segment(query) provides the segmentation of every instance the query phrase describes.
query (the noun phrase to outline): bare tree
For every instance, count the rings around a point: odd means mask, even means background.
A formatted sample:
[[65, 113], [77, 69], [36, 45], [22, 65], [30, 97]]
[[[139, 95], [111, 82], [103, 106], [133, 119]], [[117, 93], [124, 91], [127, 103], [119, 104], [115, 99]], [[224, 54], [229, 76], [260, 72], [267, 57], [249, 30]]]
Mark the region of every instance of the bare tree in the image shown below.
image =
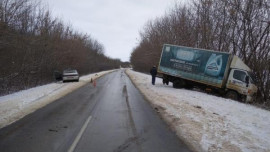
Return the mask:
[[2, 66], [0, 68], [0, 95], [6, 94], [31, 87], [48, 83], [53, 81], [53, 71], [58, 70], [60, 71], [67, 68], [74, 68], [78, 70], [80, 74], [85, 74], [109, 69], [118, 68], [122, 62], [117, 59], [113, 59], [109, 58], [104, 55], [104, 46], [99, 42], [86, 34], [83, 34], [74, 30], [71, 25], [66, 25], [60, 20], [51, 16], [51, 12], [46, 8], [42, 6], [40, 2], [29, 0], [0, 0], [0, 62]]
[[[270, 94], [269, 87], [270, 81], [269, 77], [270, 43], [270, 2], [267, 0], [222, 0], [218, 1], [208, 0], [198, 0], [187, 6], [182, 6], [178, 4], [166, 14], [164, 16], [147, 22], [143, 30], [140, 32], [141, 38], [139, 45], [134, 48], [130, 59], [134, 69], [145, 72], [153, 65], [158, 63], [163, 44], [167, 43], [215, 50], [225, 52], [230, 52], [242, 58], [245, 63], [251, 67], [256, 75], [258, 81], [259, 93], [257, 102], [266, 103], [270, 104]], [[149, 67], [143, 66], [145, 65], [149, 65]]]

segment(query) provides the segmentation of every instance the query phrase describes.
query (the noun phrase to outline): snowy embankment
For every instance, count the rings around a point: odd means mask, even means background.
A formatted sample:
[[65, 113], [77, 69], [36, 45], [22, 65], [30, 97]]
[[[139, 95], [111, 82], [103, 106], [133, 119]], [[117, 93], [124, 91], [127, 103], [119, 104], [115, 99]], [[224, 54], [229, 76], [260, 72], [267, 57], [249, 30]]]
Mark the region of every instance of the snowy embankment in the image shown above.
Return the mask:
[[158, 78], [155, 87], [151, 83], [151, 76], [130, 70], [127, 70], [127, 73], [138, 88], [157, 110], [157, 108], [166, 122], [175, 130], [177, 135], [196, 151], [214, 151], [235, 152], [239, 151], [248, 152], [259, 152], [270, 151], [270, 112], [262, 109], [235, 101], [192, 90], [178, 89], [172, 88], [171, 83], [168, 87], [162, 84], [162, 80]]
[[4, 96], [0, 97], [0, 128], [1, 128], [16, 121], [20, 119], [26, 115], [31, 113], [40, 108], [64, 96], [69, 93], [90, 82], [91, 78], [95, 79], [103, 75], [111, 72], [115, 70], [111, 70], [109, 71], [105, 71], [84, 76], [80, 77], [80, 82], [62, 83], [63, 82], [52, 83], [45, 85], [36, 87], [18, 92]]

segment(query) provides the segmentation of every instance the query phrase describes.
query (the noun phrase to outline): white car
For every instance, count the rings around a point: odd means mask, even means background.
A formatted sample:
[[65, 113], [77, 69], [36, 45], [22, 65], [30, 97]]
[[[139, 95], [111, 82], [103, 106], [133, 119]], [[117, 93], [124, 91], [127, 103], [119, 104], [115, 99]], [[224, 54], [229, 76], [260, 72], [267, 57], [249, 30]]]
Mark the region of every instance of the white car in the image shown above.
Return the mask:
[[78, 83], [79, 79], [79, 72], [78, 74], [77, 70], [64, 70], [63, 73], [62, 77], [63, 81], [63, 82], [70, 81], [77, 81]]

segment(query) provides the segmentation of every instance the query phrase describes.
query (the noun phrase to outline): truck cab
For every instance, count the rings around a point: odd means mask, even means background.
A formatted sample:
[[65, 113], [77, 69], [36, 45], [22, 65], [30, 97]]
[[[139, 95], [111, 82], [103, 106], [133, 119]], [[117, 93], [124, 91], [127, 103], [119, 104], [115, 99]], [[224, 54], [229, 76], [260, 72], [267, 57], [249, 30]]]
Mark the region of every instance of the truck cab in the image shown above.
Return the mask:
[[255, 79], [252, 73], [250, 68], [239, 58], [237, 56], [233, 56], [232, 62], [230, 68], [230, 70], [228, 78], [226, 85], [226, 95], [228, 98], [235, 99], [239, 98], [243, 99], [247, 102], [251, 102], [254, 98], [252, 97], [256, 96], [257, 91], [258, 89], [255, 83]]

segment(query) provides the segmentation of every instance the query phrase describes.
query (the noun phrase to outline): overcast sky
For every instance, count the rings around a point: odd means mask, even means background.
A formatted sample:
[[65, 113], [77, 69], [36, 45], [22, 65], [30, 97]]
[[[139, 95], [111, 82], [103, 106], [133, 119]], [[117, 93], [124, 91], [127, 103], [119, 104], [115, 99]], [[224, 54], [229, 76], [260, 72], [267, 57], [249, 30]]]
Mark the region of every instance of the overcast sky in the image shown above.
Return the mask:
[[129, 61], [130, 55], [134, 47], [138, 44], [139, 40], [139, 32], [143, 27], [147, 21], [163, 15], [167, 10], [173, 6], [175, 2], [181, 2], [186, 0], [43, 0], [52, 12], [54, 17], [61, 18], [64, 22], [72, 25], [75, 30], [81, 32], [89, 34], [95, 39], [97, 39], [100, 43], [104, 45], [105, 49], [105, 54], [110, 57], [114, 58], [118, 58], [124, 61]]

